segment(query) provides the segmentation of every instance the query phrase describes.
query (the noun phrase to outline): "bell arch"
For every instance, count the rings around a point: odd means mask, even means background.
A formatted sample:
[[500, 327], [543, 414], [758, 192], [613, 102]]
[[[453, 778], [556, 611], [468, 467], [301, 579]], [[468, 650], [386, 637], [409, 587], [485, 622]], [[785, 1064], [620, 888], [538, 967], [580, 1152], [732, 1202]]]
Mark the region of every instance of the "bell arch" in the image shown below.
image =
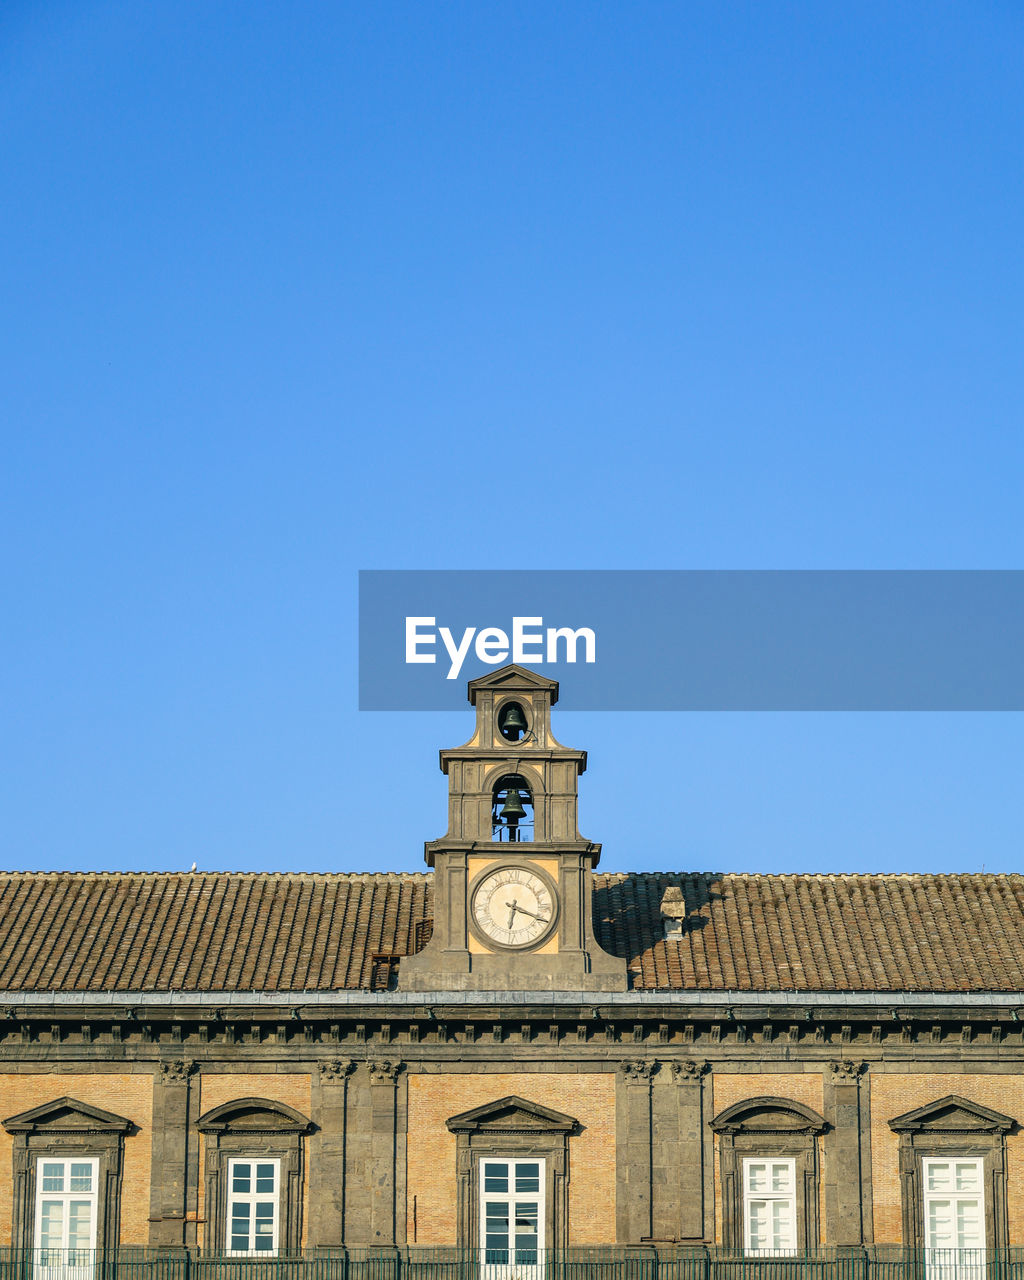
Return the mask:
[[500, 774], [492, 785], [491, 822], [493, 839], [500, 842], [515, 843], [533, 842], [535, 827], [534, 792], [528, 780], [521, 772]]

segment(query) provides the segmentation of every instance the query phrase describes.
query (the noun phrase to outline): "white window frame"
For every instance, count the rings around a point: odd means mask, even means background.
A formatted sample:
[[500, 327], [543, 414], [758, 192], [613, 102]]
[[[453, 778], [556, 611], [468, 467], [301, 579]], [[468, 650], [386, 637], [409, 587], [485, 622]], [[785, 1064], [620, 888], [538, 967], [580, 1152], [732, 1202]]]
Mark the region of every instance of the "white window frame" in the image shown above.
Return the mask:
[[[97, 1239], [99, 1199], [99, 1159], [91, 1156], [39, 1155], [36, 1160], [36, 1181], [34, 1214], [35, 1274], [38, 1280], [84, 1280], [92, 1275]], [[90, 1228], [88, 1246], [73, 1248], [67, 1243], [71, 1203], [86, 1201], [90, 1207]], [[43, 1246], [43, 1209], [46, 1202], [63, 1204], [62, 1223], [62, 1244], [56, 1248]], [[44, 1190], [44, 1169], [46, 1165], [61, 1165], [63, 1170], [62, 1181], [68, 1189], [57, 1192]], [[90, 1191], [71, 1191], [71, 1170], [74, 1165], [88, 1165], [90, 1169]]]
[[[986, 1273], [986, 1245], [985, 1162], [983, 1157], [951, 1156], [922, 1157], [921, 1176], [921, 1191], [926, 1267], [929, 1280], [980, 1280]], [[935, 1246], [931, 1229], [931, 1208], [934, 1201], [950, 1201], [955, 1224], [957, 1201], [976, 1201], [982, 1242], [979, 1246]], [[975, 1169], [977, 1190], [961, 1192], [951, 1189], [932, 1191], [929, 1186], [931, 1170], [938, 1165], [954, 1166], [969, 1165]]]
[[[796, 1158], [766, 1155], [746, 1157], [742, 1159], [742, 1176], [743, 1194], [742, 1199], [744, 1252], [748, 1256], [781, 1257], [797, 1255], [799, 1234], [796, 1171]], [[753, 1205], [766, 1204], [770, 1217], [772, 1205], [785, 1202], [790, 1208], [791, 1243], [782, 1248], [763, 1247], [753, 1244]], [[783, 1192], [768, 1191], [752, 1189], [750, 1185], [752, 1167], [763, 1165], [770, 1166], [785, 1165], [788, 1171], [789, 1190]]]
[[[481, 1270], [487, 1280], [508, 1280], [541, 1275], [545, 1264], [546, 1244], [546, 1158], [530, 1156], [481, 1155], [478, 1169], [479, 1191], [479, 1238]], [[508, 1211], [508, 1249], [509, 1261], [505, 1263], [489, 1262], [487, 1258], [487, 1203], [502, 1200]], [[516, 1202], [533, 1204], [536, 1208], [537, 1221], [536, 1263], [518, 1262], [516, 1243]], [[486, 1166], [503, 1163], [509, 1170], [508, 1191], [504, 1193], [485, 1191]], [[516, 1192], [516, 1170], [519, 1165], [536, 1165], [538, 1172], [537, 1192]]]
[[[227, 1186], [225, 1200], [225, 1252], [231, 1256], [240, 1257], [269, 1258], [277, 1256], [279, 1249], [281, 1206], [281, 1161], [279, 1157], [239, 1156], [229, 1158], [227, 1165]], [[273, 1206], [272, 1248], [268, 1250], [247, 1249], [239, 1250], [232, 1248], [232, 1237], [233, 1209], [236, 1204], [245, 1203], [250, 1209], [248, 1238], [255, 1247], [256, 1205], [269, 1203]], [[274, 1191], [270, 1193], [260, 1193], [256, 1191], [256, 1168], [261, 1165], [271, 1165], [274, 1170]], [[234, 1171], [238, 1165], [250, 1165], [250, 1192], [238, 1192], [234, 1191]]]

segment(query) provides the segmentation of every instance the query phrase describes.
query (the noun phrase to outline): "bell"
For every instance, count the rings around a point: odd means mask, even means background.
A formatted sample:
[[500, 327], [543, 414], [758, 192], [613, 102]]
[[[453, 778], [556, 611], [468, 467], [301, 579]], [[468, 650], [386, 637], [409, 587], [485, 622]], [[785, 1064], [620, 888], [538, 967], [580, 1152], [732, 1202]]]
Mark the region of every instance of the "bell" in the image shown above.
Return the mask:
[[511, 703], [502, 709], [499, 726], [503, 735], [517, 741], [519, 734], [527, 732], [527, 724], [521, 708], [517, 703]]
[[518, 789], [514, 787], [509, 787], [506, 792], [506, 796], [504, 804], [498, 815], [500, 820], [511, 826], [516, 825], [526, 814]]

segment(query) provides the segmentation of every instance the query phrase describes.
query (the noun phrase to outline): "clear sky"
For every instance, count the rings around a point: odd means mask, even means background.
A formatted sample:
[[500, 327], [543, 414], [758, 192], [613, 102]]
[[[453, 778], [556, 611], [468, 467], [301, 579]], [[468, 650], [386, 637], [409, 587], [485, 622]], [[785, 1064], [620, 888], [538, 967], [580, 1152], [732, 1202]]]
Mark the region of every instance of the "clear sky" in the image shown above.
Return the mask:
[[[1017, 0], [885, 3], [384, 3], [7, 0], [0, 8], [0, 402], [3, 425], [0, 614], [0, 864], [13, 869], [421, 869], [423, 840], [443, 833], [446, 794], [435, 751], [468, 737], [471, 715], [356, 712], [355, 579], [358, 568], [493, 568], [498, 602], [502, 568], [1022, 568], [1024, 12]], [[556, 723], [562, 741], [590, 750], [580, 821], [611, 869], [1022, 871], [1024, 720], [1020, 715], [565, 714]]]

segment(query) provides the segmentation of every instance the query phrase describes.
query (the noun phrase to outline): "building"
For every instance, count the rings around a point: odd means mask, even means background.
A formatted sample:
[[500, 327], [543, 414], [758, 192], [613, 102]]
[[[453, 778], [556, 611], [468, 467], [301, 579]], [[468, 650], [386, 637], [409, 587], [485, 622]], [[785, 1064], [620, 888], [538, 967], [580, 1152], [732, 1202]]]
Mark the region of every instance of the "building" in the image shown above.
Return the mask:
[[558, 684], [513, 665], [468, 684], [476, 725], [466, 745], [440, 753], [450, 792], [448, 833], [426, 845], [426, 875], [6, 874], [0, 878], [0, 1241], [52, 1280], [87, 1280], [92, 1257], [119, 1258], [140, 1245], [178, 1258], [320, 1256], [410, 1259], [429, 1248], [481, 1264], [500, 1280], [571, 1254], [653, 1260], [760, 1256], [925, 1260], [935, 1275], [972, 1277], [1024, 1239], [1024, 878], [1016, 876], [790, 876], [598, 873], [600, 847], [577, 832], [577, 786], [587, 755], [557, 743], [550, 728]]

